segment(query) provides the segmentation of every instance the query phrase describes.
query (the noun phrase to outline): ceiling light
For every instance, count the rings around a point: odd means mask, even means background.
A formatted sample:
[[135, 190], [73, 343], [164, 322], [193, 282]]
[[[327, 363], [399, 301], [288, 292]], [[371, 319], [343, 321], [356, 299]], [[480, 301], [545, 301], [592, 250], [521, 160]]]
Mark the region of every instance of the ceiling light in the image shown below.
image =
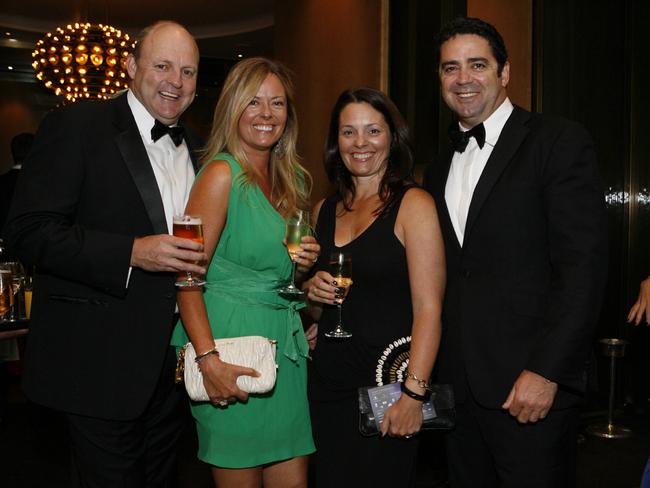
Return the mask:
[[[57, 95], [63, 96], [69, 101], [73, 102], [80, 98], [89, 99], [105, 99], [127, 86], [126, 81], [127, 77], [125, 61], [129, 53], [133, 51], [135, 45], [127, 34], [116, 28], [101, 24], [75, 23], [48, 33], [37, 43], [32, 55], [33, 59], [32, 66], [36, 72], [36, 77]], [[61, 69], [67, 76], [61, 76]]]
[[11, 71], [12, 70], [14, 69], [13, 66], [8, 66], [7, 69]]
[[243, 58], [243, 54], [237, 54], [238, 59], [239, 58]]

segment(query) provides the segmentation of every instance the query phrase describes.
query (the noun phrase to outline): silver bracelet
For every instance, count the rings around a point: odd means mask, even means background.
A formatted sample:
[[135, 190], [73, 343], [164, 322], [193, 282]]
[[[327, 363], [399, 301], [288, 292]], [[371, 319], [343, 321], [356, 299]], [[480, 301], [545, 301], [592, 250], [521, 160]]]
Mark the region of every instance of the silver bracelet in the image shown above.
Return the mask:
[[219, 352], [216, 347], [215, 348], [200, 354], [195, 357], [194, 361], [198, 364], [199, 364], [201, 360], [210, 355], [217, 354], [215, 355], [219, 356]]

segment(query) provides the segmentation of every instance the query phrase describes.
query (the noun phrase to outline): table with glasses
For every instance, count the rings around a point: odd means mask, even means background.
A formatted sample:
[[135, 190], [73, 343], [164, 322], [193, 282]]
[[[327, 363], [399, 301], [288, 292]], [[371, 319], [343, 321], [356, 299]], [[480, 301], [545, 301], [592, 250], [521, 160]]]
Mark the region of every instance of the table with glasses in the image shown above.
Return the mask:
[[22, 336], [27, 335], [29, 331], [29, 320], [17, 320], [15, 321], [0, 321], [0, 340], [13, 339]]

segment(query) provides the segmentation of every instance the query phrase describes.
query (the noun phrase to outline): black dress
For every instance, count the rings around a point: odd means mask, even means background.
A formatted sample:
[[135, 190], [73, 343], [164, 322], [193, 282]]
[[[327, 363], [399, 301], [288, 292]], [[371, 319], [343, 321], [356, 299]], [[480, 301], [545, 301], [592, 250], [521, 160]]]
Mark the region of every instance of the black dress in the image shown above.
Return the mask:
[[413, 485], [418, 442], [416, 437], [408, 440], [399, 438], [363, 437], [358, 433], [358, 411], [357, 388], [376, 384], [375, 370], [382, 351], [395, 339], [410, 335], [412, 324], [412, 307], [405, 248], [393, 233], [400, 200], [392, 210], [380, 216], [357, 238], [341, 248], [335, 247], [334, 238], [336, 205], [338, 198], [330, 197], [322, 205], [316, 227], [316, 236], [322, 247], [321, 255], [314, 269], [327, 269], [330, 252], [340, 250], [349, 251], [352, 256], [352, 285], [342, 308], [343, 325], [353, 336], [347, 339], [329, 339], [323, 335], [336, 326], [337, 307], [325, 305], [319, 325], [318, 340], [310, 367], [309, 393], [313, 432], [316, 445], [316, 488], [370, 486], [408, 487]]

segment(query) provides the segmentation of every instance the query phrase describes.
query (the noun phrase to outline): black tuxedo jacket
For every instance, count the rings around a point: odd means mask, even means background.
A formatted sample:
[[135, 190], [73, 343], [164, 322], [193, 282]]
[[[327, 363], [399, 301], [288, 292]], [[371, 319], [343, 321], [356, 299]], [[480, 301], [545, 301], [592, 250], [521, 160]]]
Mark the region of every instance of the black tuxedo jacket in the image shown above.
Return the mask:
[[[23, 262], [37, 265], [23, 386], [26, 393], [33, 401], [67, 412], [101, 418], [121, 420], [133, 419], [143, 412], [155, 388], [169, 343], [175, 306], [174, 274], [168, 273], [151, 273], [134, 267], [126, 287], [133, 241], [135, 237], [168, 232], [163, 205], [153, 171], [126, 97], [122, 95], [113, 100], [98, 102], [81, 102], [49, 114], [41, 124], [29, 159], [19, 178], [5, 233], [10, 248]], [[186, 141], [192, 155], [193, 140]]]
[[445, 187], [453, 151], [426, 170], [425, 185], [436, 199], [446, 248], [447, 284], [443, 313], [443, 336], [439, 361], [439, 380], [453, 383], [461, 401], [469, 386], [477, 402], [488, 408], [500, 408], [521, 371], [527, 369], [558, 383], [560, 388], [554, 407], [560, 407], [575, 403], [586, 386], [586, 367], [606, 276], [607, 254], [604, 196], [600, 186], [594, 149], [591, 139], [582, 127], [566, 120], [546, 118], [515, 107], [503, 129], [476, 187], [469, 208], [463, 247], [459, 243], [450, 220], [445, 198]]

